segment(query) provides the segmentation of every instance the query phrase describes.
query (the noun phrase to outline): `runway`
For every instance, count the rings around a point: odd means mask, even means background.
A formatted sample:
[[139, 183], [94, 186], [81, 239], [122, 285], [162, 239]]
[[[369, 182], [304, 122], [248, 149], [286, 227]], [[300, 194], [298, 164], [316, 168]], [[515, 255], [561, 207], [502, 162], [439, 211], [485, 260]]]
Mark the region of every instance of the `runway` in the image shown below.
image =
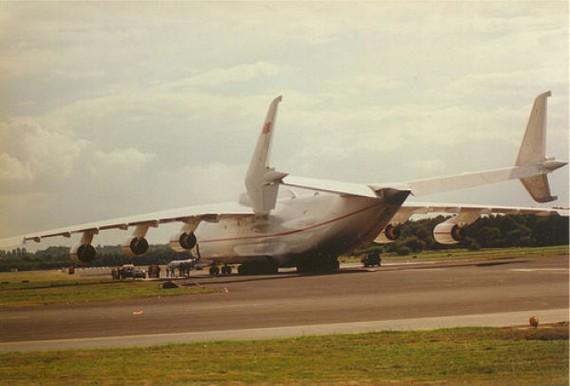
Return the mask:
[[454, 264], [434, 264], [391, 266], [373, 270], [344, 268], [340, 274], [305, 276], [286, 273], [274, 276], [248, 277], [235, 276], [215, 278], [203, 277], [195, 279], [201, 285], [219, 287], [221, 292], [209, 295], [154, 298], [114, 303], [73, 306], [52, 306], [0, 311], [0, 351], [128, 346], [201, 340], [265, 338], [325, 333], [355, 332], [387, 329], [448, 327], [471, 325], [525, 325], [531, 315], [538, 315], [541, 323], [568, 320], [568, 256], [526, 258]]

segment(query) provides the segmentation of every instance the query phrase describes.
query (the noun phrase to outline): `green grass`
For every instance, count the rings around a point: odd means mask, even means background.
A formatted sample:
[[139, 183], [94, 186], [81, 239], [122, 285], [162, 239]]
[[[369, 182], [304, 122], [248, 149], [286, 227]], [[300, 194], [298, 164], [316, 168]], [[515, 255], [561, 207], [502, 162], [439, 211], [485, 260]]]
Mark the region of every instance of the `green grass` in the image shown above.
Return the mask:
[[536, 329], [498, 328], [468, 328], [415, 332], [390, 332], [254, 341], [200, 343], [142, 348], [0, 354], [0, 378], [4, 384], [102, 384], [106, 385], [133, 384], [394, 384], [457, 384], [514, 385], [535, 384], [568, 385], [568, 323], [564, 325], [542, 326]]
[[[466, 249], [454, 249], [434, 251], [424, 251], [420, 253], [412, 253], [406, 256], [399, 256], [394, 253], [386, 253], [382, 255], [383, 262], [411, 262], [434, 261], [451, 261], [470, 260], [493, 259], [503, 259], [530, 256], [544, 256], [569, 255], [569, 245], [562, 246], [536, 247], [489, 248], [482, 249], [478, 251], [470, 251]], [[340, 258], [340, 262], [349, 263], [360, 262], [360, 256], [349, 256]]]
[[56, 304], [73, 304], [95, 302], [104, 302], [148, 297], [211, 293], [219, 291], [213, 288], [193, 287], [182, 287], [171, 289], [161, 289], [161, 282], [136, 280], [114, 281], [107, 276], [97, 275], [89, 276], [71, 275], [58, 271], [31, 271], [29, 272], [20, 272], [0, 273], [0, 307], [4, 308], [11, 307], [34, 306]]

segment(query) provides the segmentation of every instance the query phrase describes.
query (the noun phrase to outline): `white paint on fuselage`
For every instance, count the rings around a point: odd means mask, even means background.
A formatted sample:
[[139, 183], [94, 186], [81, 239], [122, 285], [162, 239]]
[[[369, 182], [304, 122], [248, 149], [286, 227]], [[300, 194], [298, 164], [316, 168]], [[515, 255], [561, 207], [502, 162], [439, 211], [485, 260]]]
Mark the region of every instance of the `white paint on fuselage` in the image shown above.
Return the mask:
[[336, 256], [354, 249], [364, 243], [372, 241], [385, 226], [398, 209], [400, 205], [388, 205], [381, 200], [362, 197], [317, 193], [309, 196], [290, 197], [278, 201], [275, 209], [268, 217], [257, 217], [253, 215], [246, 217], [225, 218], [217, 222], [201, 222], [196, 231], [200, 259], [212, 260], [221, 263], [240, 263], [253, 260], [271, 258], [282, 266], [295, 265], [295, 258], [326, 254]]

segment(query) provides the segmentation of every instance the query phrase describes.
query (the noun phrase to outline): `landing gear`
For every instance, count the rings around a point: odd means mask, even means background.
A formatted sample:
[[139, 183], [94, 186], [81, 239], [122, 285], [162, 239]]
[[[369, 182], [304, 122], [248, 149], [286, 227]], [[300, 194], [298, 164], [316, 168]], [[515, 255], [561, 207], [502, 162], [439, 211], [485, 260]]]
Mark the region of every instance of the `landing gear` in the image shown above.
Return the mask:
[[223, 275], [231, 275], [232, 271], [232, 267], [226, 264], [224, 264], [224, 265], [221, 269], [222, 276]]
[[339, 261], [336, 258], [328, 260], [325, 266], [325, 270], [328, 272], [338, 272], [340, 269], [340, 265]]
[[209, 269], [209, 273], [211, 276], [215, 276], [219, 275], [220, 271], [219, 267], [217, 265], [213, 264]]
[[270, 274], [274, 274], [278, 273], [278, 265], [272, 261], [265, 262], [250, 262], [241, 264], [238, 268], [238, 275], [255, 275]]
[[300, 261], [297, 264], [297, 272], [305, 274], [318, 273], [334, 273], [339, 271], [340, 265], [336, 257], [323, 256], [323, 257], [308, 258]]

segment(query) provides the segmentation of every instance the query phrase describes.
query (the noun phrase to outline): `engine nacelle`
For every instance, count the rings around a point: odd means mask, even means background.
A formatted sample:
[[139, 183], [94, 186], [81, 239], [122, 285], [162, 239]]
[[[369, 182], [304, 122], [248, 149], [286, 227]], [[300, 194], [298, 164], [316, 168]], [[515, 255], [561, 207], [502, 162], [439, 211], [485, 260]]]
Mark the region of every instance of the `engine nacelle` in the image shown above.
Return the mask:
[[385, 244], [393, 242], [399, 238], [401, 233], [401, 229], [399, 224], [388, 224], [380, 234], [375, 238], [374, 242], [381, 244]]
[[171, 237], [170, 242], [170, 248], [177, 252], [184, 252], [188, 251], [192, 249], [196, 246], [197, 242], [196, 235], [192, 232], [180, 232]]
[[80, 244], [75, 246], [70, 249], [70, 256], [72, 260], [79, 263], [83, 263], [87, 264], [91, 262], [95, 259], [96, 255], [96, 251], [94, 247], [90, 244]]
[[439, 224], [435, 227], [433, 232], [433, 236], [436, 242], [447, 245], [451, 244], [455, 244], [463, 240], [464, 236], [464, 228], [456, 224], [445, 222]]
[[384, 230], [384, 234], [387, 239], [391, 241], [395, 241], [399, 238], [401, 234], [401, 230], [400, 225], [396, 225], [388, 224]]
[[124, 254], [130, 257], [134, 257], [142, 255], [148, 251], [149, 247], [148, 241], [143, 237], [138, 237], [134, 236], [127, 239], [121, 246], [121, 248]]

